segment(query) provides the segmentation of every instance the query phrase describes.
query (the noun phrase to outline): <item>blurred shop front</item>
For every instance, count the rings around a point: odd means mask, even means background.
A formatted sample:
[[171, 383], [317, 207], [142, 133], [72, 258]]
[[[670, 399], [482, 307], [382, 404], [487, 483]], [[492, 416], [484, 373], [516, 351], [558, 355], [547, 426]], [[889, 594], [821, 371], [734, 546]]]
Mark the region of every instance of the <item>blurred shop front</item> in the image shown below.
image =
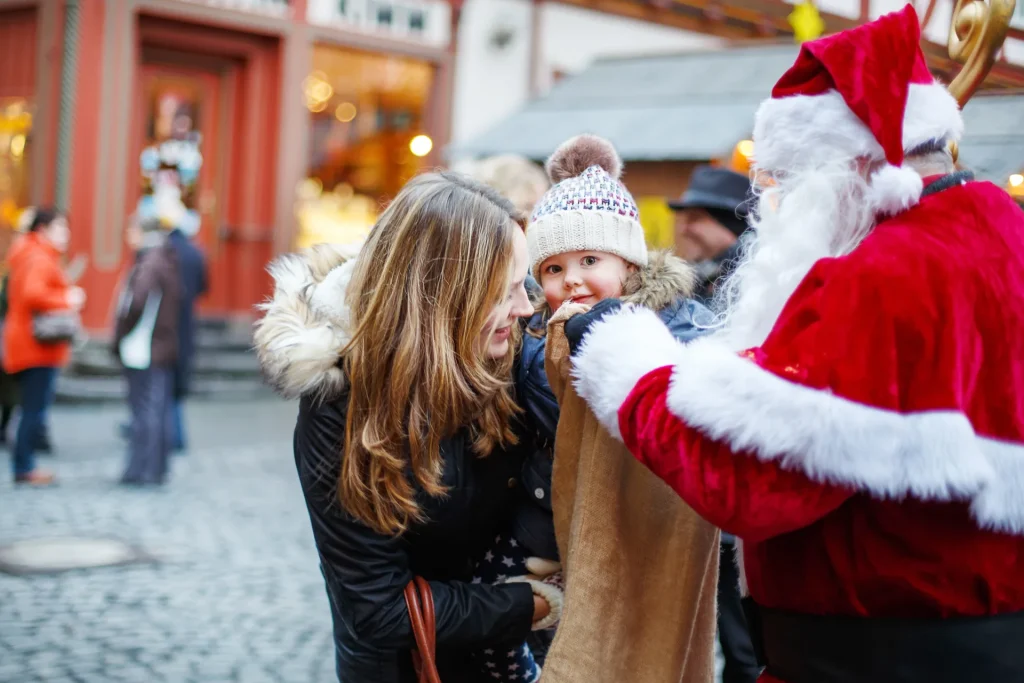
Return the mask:
[[253, 305], [271, 292], [265, 264], [278, 253], [320, 241], [361, 240], [385, 202], [416, 172], [438, 162], [437, 151], [447, 142], [451, 91], [452, 23], [458, 15], [445, 0], [49, 0], [0, 0], [0, 226], [8, 237], [24, 206], [50, 202], [67, 209], [73, 233], [70, 257], [86, 264], [80, 283], [90, 292], [83, 322], [98, 333], [108, 327], [115, 293], [133, 257], [124, 247], [124, 231], [133, 213], [149, 211], [169, 193], [181, 199], [188, 211], [183, 223], [208, 255], [211, 291], [201, 304], [209, 316], [250, 317]]
[[375, 220], [382, 204], [397, 193], [403, 184], [422, 169], [425, 158], [433, 151], [434, 141], [427, 130], [426, 119], [436, 71], [429, 61], [327, 45], [316, 45], [313, 50], [312, 71], [304, 84], [305, 102], [311, 114], [308, 172], [299, 189], [297, 212], [299, 227], [297, 245], [302, 246], [323, 242], [352, 242], [361, 240]]

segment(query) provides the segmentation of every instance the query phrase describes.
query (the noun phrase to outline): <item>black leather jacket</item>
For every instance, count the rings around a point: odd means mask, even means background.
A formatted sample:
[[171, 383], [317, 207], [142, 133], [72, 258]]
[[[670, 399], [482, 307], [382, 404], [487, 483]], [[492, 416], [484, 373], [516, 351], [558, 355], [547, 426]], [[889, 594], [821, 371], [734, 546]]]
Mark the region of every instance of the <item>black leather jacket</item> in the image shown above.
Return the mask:
[[309, 513], [332, 610], [338, 678], [344, 683], [414, 683], [415, 678], [409, 653], [414, 643], [402, 589], [415, 574], [429, 579], [436, 607], [438, 669], [444, 683], [479, 683], [479, 666], [467, 654], [484, 648], [523, 643], [530, 631], [533, 612], [533, 596], [528, 584], [472, 585], [473, 557], [479, 557], [512, 510], [523, 460], [522, 451], [514, 449], [478, 459], [470, 450], [467, 435], [461, 434], [442, 443], [442, 454], [445, 462], [443, 482], [450, 490], [444, 499], [419, 498], [429, 521], [400, 537], [381, 536], [342, 511], [335, 496], [348, 393], [323, 403], [308, 397], [302, 398], [294, 438], [295, 461]]

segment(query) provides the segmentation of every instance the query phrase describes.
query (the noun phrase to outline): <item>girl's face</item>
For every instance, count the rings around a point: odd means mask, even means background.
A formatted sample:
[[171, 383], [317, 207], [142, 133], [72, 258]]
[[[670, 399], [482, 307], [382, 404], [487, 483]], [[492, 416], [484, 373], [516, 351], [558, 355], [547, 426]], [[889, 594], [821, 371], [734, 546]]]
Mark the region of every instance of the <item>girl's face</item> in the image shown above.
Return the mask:
[[622, 297], [625, 280], [635, 267], [617, 255], [605, 252], [589, 251], [574, 251], [551, 256], [542, 263], [540, 269], [541, 286], [549, 309], [555, 312], [564, 302], [592, 305], [604, 299]]
[[533, 312], [525, 287], [525, 282], [529, 269], [529, 258], [525, 234], [520, 230], [516, 230], [514, 238], [514, 252], [509, 289], [504, 299], [494, 307], [481, 334], [481, 342], [484, 346], [486, 357], [494, 359], [504, 357], [509, 351], [509, 342], [513, 326], [519, 318], [529, 317]]
[[70, 240], [70, 230], [66, 218], [62, 216], [57, 216], [47, 227], [42, 228], [43, 234], [48, 241], [52, 244], [55, 249], [62, 253], [67, 251]]

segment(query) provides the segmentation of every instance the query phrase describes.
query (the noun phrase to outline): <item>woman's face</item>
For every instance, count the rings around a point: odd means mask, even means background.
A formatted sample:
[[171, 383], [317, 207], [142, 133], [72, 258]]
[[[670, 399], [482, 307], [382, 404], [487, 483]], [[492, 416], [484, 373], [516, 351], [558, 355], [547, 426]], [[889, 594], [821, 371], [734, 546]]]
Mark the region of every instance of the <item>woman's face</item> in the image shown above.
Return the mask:
[[481, 341], [485, 349], [485, 355], [489, 358], [502, 358], [509, 352], [509, 341], [513, 326], [519, 318], [529, 317], [533, 312], [525, 287], [525, 282], [529, 268], [529, 259], [525, 234], [520, 230], [516, 230], [514, 238], [514, 251], [509, 290], [504, 299], [494, 307], [481, 334]]
[[66, 218], [62, 216], [57, 216], [48, 226], [42, 229], [42, 233], [55, 249], [62, 253], [67, 251], [70, 240], [70, 230]]

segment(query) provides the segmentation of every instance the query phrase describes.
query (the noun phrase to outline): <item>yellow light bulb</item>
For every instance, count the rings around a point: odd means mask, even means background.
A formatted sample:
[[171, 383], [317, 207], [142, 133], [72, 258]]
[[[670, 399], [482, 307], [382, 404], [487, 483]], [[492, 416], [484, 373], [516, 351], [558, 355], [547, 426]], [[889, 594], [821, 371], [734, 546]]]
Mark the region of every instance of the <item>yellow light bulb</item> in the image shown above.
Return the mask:
[[344, 123], [351, 122], [356, 117], [357, 111], [356, 106], [350, 102], [344, 102], [339, 104], [335, 110], [335, 116], [337, 120]]
[[428, 136], [423, 134], [413, 137], [409, 144], [409, 148], [412, 154], [418, 157], [423, 157], [430, 153], [433, 147], [432, 139]]

